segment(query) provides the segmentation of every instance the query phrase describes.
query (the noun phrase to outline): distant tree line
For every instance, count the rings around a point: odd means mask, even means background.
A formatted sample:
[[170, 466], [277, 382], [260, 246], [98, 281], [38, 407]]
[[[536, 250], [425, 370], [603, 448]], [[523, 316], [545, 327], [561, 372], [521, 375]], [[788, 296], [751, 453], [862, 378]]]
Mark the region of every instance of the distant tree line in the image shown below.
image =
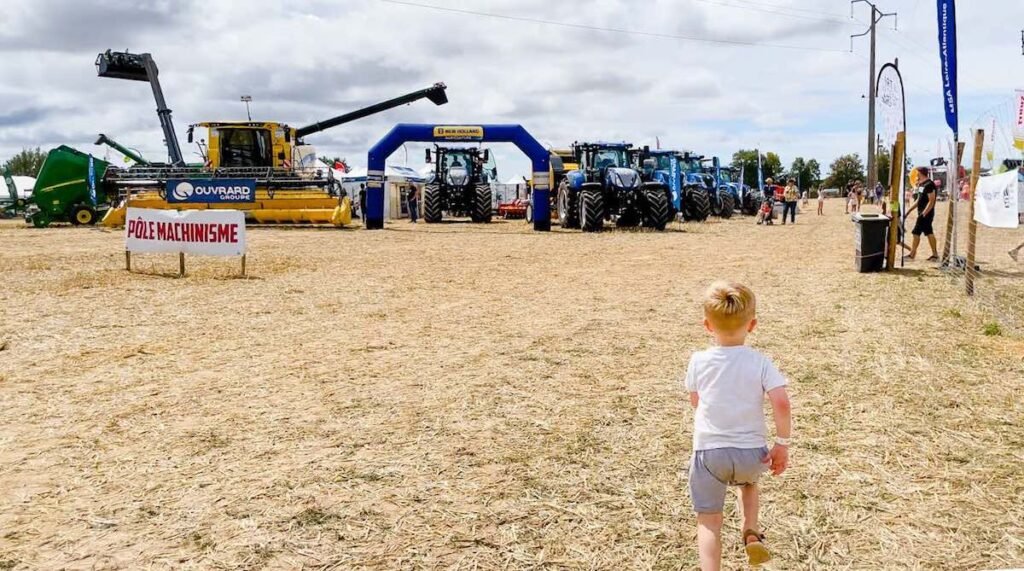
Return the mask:
[[36, 177], [46, 157], [46, 153], [41, 151], [39, 147], [32, 149], [27, 147], [3, 163], [3, 170], [9, 170], [12, 176], [19, 176]]

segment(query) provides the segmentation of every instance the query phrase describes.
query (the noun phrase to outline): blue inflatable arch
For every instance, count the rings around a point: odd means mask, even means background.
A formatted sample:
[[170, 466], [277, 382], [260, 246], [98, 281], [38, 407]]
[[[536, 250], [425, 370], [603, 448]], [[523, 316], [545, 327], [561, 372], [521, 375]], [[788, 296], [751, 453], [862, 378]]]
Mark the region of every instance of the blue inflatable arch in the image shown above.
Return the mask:
[[365, 223], [367, 229], [382, 229], [384, 225], [384, 180], [385, 164], [388, 157], [405, 142], [470, 142], [474, 143], [499, 142], [515, 144], [532, 161], [533, 179], [532, 199], [534, 214], [534, 231], [550, 231], [550, 209], [549, 152], [521, 126], [509, 124], [474, 125], [398, 124], [374, 146], [370, 150], [368, 156]]

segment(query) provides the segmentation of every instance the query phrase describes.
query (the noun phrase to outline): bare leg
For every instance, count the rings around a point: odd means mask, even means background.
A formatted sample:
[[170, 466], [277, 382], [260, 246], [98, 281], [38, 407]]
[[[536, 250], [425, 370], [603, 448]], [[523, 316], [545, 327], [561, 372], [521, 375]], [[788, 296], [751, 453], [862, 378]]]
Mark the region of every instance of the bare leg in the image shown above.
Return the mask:
[[[759, 532], [758, 522], [759, 502], [759, 492], [756, 484], [750, 484], [741, 486], [742, 524], [741, 531], [752, 530]], [[755, 538], [747, 538], [752, 542]]]
[[938, 258], [937, 245], [937, 240], [934, 234], [929, 234], [927, 237], [932, 253], [932, 257]]
[[1024, 242], [1014, 248], [1008, 252], [1009, 256], [1015, 261], [1019, 261], [1018, 256], [1021, 249], [1024, 249]]
[[908, 257], [912, 259], [916, 257], [917, 250], [920, 244], [920, 239], [921, 239], [919, 234], [913, 235], [911, 251]]
[[697, 520], [698, 527], [697, 532], [700, 566], [702, 571], [720, 571], [722, 546], [721, 539], [721, 532], [723, 517], [723, 513], [697, 513]]

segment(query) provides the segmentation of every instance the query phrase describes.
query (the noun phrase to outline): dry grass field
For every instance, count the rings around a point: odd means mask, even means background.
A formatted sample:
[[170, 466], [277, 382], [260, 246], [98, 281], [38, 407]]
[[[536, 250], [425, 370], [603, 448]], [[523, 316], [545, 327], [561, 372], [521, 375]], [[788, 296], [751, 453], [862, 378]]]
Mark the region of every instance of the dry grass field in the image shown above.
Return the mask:
[[[691, 352], [707, 345], [696, 300], [715, 277], [745, 281], [758, 293], [760, 325], [751, 344], [772, 356], [791, 381], [797, 431], [790, 472], [766, 481], [763, 521], [775, 559], [768, 569], [977, 569], [1024, 566], [1024, 340], [1009, 327], [1000, 336], [982, 333], [994, 317], [928, 264], [917, 262], [894, 274], [855, 273], [852, 226], [834, 199], [825, 218], [803, 215], [794, 226], [758, 227], [747, 218], [679, 226], [665, 232], [533, 233], [523, 223], [392, 225], [386, 230], [251, 229], [248, 279], [236, 278], [237, 260], [189, 258], [189, 276], [177, 280], [174, 255], [136, 256], [137, 273], [124, 272], [121, 233], [92, 228], [30, 229], [15, 221], [0, 224], [0, 569], [695, 569], [694, 521], [685, 485], [693, 416], [678, 382]], [[744, 567], [732, 501], [725, 550], [729, 569]]]

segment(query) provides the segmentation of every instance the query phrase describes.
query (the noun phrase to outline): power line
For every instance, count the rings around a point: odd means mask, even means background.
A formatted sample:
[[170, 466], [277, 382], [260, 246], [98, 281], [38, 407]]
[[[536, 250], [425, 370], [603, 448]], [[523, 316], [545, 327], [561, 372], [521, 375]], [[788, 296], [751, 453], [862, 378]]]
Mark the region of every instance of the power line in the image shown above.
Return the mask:
[[752, 0], [733, 0], [735, 1], [748, 4], [764, 6], [781, 9], [789, 11], [793, 11], [802, 12], [833, 17], [843, 18], [847, 17], [843, 14], [838, 14], [836, 13], [783, 5], [764, 2], [760, 2]]
[[[698, 0], [698, 1], [710, 4], [726, 7], [780, 15], [786, 17], [814, 21], [836, 23], [849, 26], [856, 24], [847, 20], [835, 18], [822, 18], [802, 15], [745, 5], [741, 5], [726, 3], [719, 0]], [[767, 4], [767, 6], [775, 6], [781, 8], [781, 6]], [[824, 14], [819, 12], [811, 12], [813, 13]]]
[[849, 53], [845, 50], [783, 44], [755, 42], [739, 40], [721, 39], [654, 32], [579, 24], [534, 18], [491, 13], [471, 10], [452, 8], [402, 0], [378, 0], [384, 3], [437, 11], [513, 21], [539, 24], [591, 31], [641, 36], [665, 39], [670, 39], [730, 45], [765, 47], [794, 50], [837, 53]]

